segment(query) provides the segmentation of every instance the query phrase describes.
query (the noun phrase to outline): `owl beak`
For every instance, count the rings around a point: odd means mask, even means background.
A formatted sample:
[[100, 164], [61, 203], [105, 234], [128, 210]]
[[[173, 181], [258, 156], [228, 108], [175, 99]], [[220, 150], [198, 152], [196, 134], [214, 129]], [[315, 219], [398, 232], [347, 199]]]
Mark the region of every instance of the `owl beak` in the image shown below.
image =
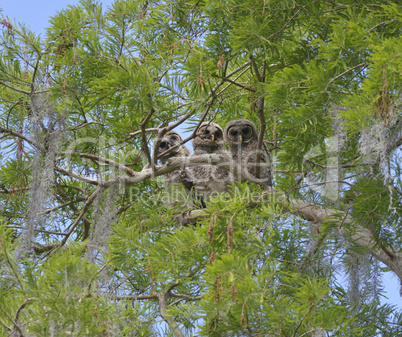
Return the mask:
[[168, 142], [167, 147], [168, 145], [168, 149], [170, 149], [172, 147]]
[[241, 144], [243, 142], [241, 134], [239, 137], [240, 139]]
[[214, 142], [214, 134], [212, 134], [211, 139], [212, 142]]

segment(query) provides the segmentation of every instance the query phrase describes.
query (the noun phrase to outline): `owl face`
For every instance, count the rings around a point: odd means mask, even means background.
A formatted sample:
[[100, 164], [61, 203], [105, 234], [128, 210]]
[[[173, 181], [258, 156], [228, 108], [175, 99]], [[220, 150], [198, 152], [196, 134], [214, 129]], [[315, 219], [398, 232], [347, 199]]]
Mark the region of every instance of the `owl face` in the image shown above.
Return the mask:
[[255, 144], [258, 139], [257, 131], [255, 125], [251, 122], [247, 120], [244, 119], [232, 121], [228, 123], [225, 129], [225, 138], [229, 146], [230, 147], [237, 146], [245, 147], [251, 144]]
[[182, 156], [188, 156], [189, 154], [189, 150], [183, 145], [181, 145], [162, 157], [160, 155], [174, 146], [178, 144], [182, 141], [182, 139], [179, 134], [173, 131], [169, 131], [171, 132], [166, 133], [162, 139], [160, 145], [159, 144], [158, 155], [159, 159], [163, 162], [165, 162], [168, 158]]
[[223, 135], [223, 130], [218, 124], [211, 122], [203, 122], [200, 126], [193, 141], [193, 145], [195, 153], [203, 152], [212, 153], [221, 150], [225, 149]]

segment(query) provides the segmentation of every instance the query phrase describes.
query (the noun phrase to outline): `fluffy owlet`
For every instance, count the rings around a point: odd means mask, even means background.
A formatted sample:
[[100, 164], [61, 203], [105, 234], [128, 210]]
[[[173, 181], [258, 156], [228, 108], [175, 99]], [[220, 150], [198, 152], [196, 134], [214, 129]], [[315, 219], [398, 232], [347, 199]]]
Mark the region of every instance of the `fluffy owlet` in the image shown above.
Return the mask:
[[271, 157], [264, 143], [261, 149], [259, 163], [256, 162], [257, 158], [258, 133], [254, 124], [248, 120], [242, 119], [229, 122], [225, 128], [224, 136], [228, 145], [233, 164], [241, 167], [241, 171], [237, 173], [236, 180], [244, 181], [248, 180], [259, 184], [263, 187], [268, 186], [272, 186]]
[[[162, 164], [165, 164], [169, 158], [176, 157], [182, 157], [189, 156], [190, 152], [185, 145], [181, 145], [171, 151], [167, 154], [161, 157], [161, 154], [176, 145], [180, 143], [182, 139], [178, 133], [171, 131], [166, 133], [162, 139], [158, 151], [158, 157]], [[176, 190], [171, 186], [174, 184], [179, 184], [183, 186], [188, 196], [191, 192], [192, 184], [188, 177], [188, 171], [185, 169], [171, 172], [167, 174], [163, 177], [165, 188], [169, 193], [173, 193]]]
[[[226, 170], [214, 165], [203, 165], [190, 168], [191, 179], [193, 182], [196, 196], [203, 202], [208, 201], [210, 197], [215, 195], [218, 193], [227, 192], [227, 186], [232, 183], [231, 174]], [[225, 146], [223, 135], [223, 129], [215, 123], [211, 122], [203, 122], [197, 131], [192, 143], [193, 145], [195, 155], [208, 154], [214, 153], [219, 154], [227, 153]]]

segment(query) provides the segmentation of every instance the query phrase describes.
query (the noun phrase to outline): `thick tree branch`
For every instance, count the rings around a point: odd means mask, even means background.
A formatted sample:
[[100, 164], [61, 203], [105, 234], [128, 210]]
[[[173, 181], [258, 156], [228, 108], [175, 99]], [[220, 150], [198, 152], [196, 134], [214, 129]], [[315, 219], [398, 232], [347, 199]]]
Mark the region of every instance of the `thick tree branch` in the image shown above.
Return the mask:
[[288, 202], [288, 206], [303, 219], [314, 222], [319, 224], [324, 223], [329, 223], [334, 225], [334, 228], [343, 238], [352, 243], [366, 248], [371, 254], [390, 268], [402, 281], [402, 253], [398, 252], [392, 255], [387, 250], [380, 247], [378, 243], [376, 243], [370, 230], [354, 222], [352, 217], [344, 213], [344, 212], [332, 209], [327, 209], [323, 207], [309, 204], [300, 200], [294, 199], [289, 201]]
[[154, 172], [152, 172], [152, 169], [146, 168], [139, 172], [133, 177], [120, 177], [112, 179], [102, 182], [102, 186], [107, 187], [113, 184], [122, 182], [128, 185], [130, 185], [152, 178], [172, 172], [176, 170], [181, 170], [187, 167], [189, 167], [209, 164], [212, 165], [216, 165], [228, 170], [231, 170], [233, 166], [228, 156], [223, 154], [205, 154], [201, 155], [196, 155], [188, 157], [179, 157], [169, 158], [165, 165], [156, 166]]
[[[312, 221], [319, 224], [324, 223], [329, 223], [333, 224], [335, 229], [340, 235], [353, 244], [365, 247], [372, 255], [385, 264], [396, 273], [398, 277], [402, 280], [402, 253], [398, 252], [392, 255], [385, 249], [378, 245], [369, 229], [353, 222], [353, 218], [341, 211], [307, 203], [303, 201], [295, 199], [288, 200], [281, 192], [271, 189], [268, 190], [274, 195], [276, 200], [280, 202], [289, 210], [295, 213], [305, 220]], [[155, 175], [160, 175], [165, 174], [177, 169], [205, 164], [216, 165], [228, 170], [233, 170], [231, 163], [224, 156], [213, 154], [211, 155], [203, 155], [180, 158], [171, 158], [165, 165], [158, 167], [155, 171]], [[201, 210], [195, 210], [182, 217], [181, 222], [183, 224], [194, 223], [198, 217], [205, 216], [205, 213]], [[151, 172], [147, 169], [134, 179], [145, 179], [151, 176]], [[242, 168], [234, 168], [238, 170]]]
[[185, 337], [177, 323], [167, 314], [167, 302], [168, 294], [164, 292], [162, 294], [158, 295], [159, 304], [161, 317], [168, 323], [170, 327], [177, 337]]
[[[301, 217], [306, 220], [318, 223], [332, 223], [341, 236], [351, 243], [366, 247], [369, 252], [379, 260], [385, 264], [392, 270], [402, 279], [402, 254], [399, 252], [393, 255], [377, 244], [371, 232], [362, 226], [354, 223], [352, 218], [341, 211], [333, 209], [327, 209], [318, 205], [313, 205], [296, 199], [288, 200], [280, 192], [270, 189], [269, 191], [287, 208]], [[178, 170], [182, 170], [187, 167], [203, 165], [216, 165], [233, 173], [244, 169], [231, 162], [228, 156], [220, 154], [205, 154], [186, 157], [182, 157], [170, 158], [165, 165], [156, 166], [154, 171], [148, 168], [141, 171], [130, 177], [124, 176], [110, 179], [101, 183], [95, 181], [97, 185], [107, 188], [113, 184], [122, 183], [130, 185]], [[202, 209], [190, 212], [182, 217], [179, 222], [183, 224], [196, 222], [196, 218], [204, 215]], [[94, 196], [97, 192], [94, 192], [87, 202], [78, 218], [66, 236], [62, 243], [63, 245], [74, 228], [82, 217], [93, 200]], [[93, 180], [87, 178], [88, 182], [94, 184]], [[79, 176], [78, 180], [83, 180], [82, 176]], [[69, 173], [70, 176], [75, 177], [73, 174]], [[344, 218], [344, 221], [339, 220]]]

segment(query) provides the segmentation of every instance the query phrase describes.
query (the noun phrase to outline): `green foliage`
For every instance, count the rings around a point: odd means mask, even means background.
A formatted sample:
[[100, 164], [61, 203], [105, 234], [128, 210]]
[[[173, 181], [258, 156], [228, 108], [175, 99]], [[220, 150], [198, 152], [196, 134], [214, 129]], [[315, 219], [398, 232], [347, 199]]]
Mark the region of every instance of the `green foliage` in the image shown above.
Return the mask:
[[[0, 335], [47, 336], [197, 336], [401, 336], [401, 310], [379, 301], [384, 294], [381, 279], [391, 270], [401, 276], [401, 219], [401, 127], [402, 45], [401, 34], [402, 8], [398, 2], [361, 0], [332, 2], [283, 0], [171, 1], [116, 0], [110, 8], [103, 8], [99, 1], [83, 0], [66, 8], [50, 19], [45, 36], [40, 36], [5, 16], [1, 16], [0, 69], [0, 253]], [[224, 127], [230, 120], [245, 118], [266, 127], [263, 139], [274, 161], [274, 194], [250, 182], [233, 184], [231, 191], [210, 200], [204, 208], [181, 188], [173, 199], [163, 188], [163, 179], [153, 171], [153, 141], [161, 129], [182, 120], [176, 131], [193, 130], [200, 120], [213, 120]], [[318, 211], [309, 217], [303, 216], [309, 206]]]

